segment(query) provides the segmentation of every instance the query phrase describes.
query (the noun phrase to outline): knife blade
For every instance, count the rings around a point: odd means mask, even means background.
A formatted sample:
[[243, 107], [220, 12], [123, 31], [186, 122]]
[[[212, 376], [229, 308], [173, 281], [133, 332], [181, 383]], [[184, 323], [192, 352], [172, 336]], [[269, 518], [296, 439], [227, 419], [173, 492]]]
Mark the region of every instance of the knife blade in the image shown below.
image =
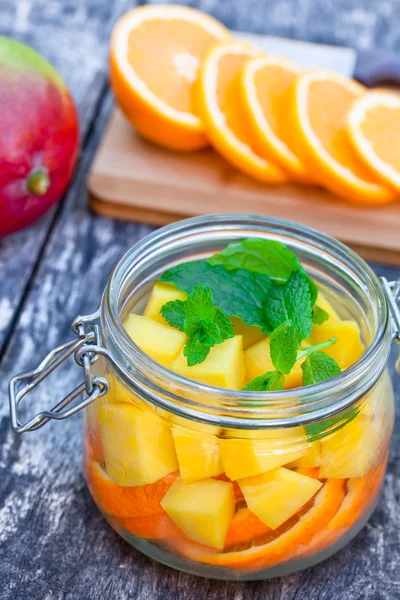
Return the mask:
[[252, 34], [245, 32], [236, 32], [237, 37], [253, 44], [266, 52], [280, 55], [300, 63], [306, 68], [322, 68], [332, 70], [349, 77], [353, 77], [368, 87], [374, 87], [379, 85], [392, 84], [400, 85], [400, 53], [376, 49], [363, 51], [345, 47], [334, 46], [316, 43], [257, 34]]

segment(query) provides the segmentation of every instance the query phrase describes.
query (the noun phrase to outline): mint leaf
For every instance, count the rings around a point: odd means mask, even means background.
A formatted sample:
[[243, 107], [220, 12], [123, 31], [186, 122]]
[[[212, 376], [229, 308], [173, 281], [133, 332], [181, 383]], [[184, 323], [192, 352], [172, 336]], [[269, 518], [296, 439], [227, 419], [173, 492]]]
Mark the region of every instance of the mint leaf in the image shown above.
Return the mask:
[[161, 309], [161, 313], [164, 318], [171, 326], [176, 328], [184, 332], [184, 323], [186, 315], [185, 306], [185, 301], [179, 300], [175, 300], [166, 303]]
[[286, 321], [286, 322], [278, 326], [272, 333], [270, 337], [270, 353], [272, 362], [276, 370], [284, 374], [288, 375], [292, 369], [297, 359], [297, 343], [294, 328], [291, 321]]
[[185, 303], [185, 310], [186, 318], [194, 318], [206, 321], [213, 321], [215, 316], [216, 310], [213, 304], [213, 295], [210, 286], [207, 284], [201, 284], [192, 289]]
[[234, 336], [234, 329], [228, 318], [222, 311], [215, 308], [213, 301], [213, 294], [208, 284], [201, 284], [193, 288], [185, 301], [172, 301], [165, 304], [161, 309], [161, 313], [168, 323], [184, 332], [187, 337], [183, 352], [186, 357], [189, 367], [204, 361], [212, 347]]
[[332, 377], [340, 373], [341, 369], [335, 360], [325, 353], [323, 352], [316, 351], [308, 354], [301, 366], [303, 373], [303, 385], [306, 386], [320, 382]]
[[284, 386], [284, 375], [276, 371], [271, 371], [255, 378], [248, 383], [243, 387], [243, 390], [248, 391], [273, 391], [282, 390]]
[[220, 310], [216, 310], [214, 319], [214, 323], [218, 326], [221, 335], [225, 340], [234, 336], [234, 329], [232, 324], [228, 317]]
[[168, 270], [161, 276], [160, 281], [172, 283], [185, 292], [190, 293], [198, 284], [208, 284], [212, 290], [214, 306], [220, 309], [228, 316], [236, 316], [249, 325], [254, 325], [260, 327], [264, 333], [271, 333], [272, 329], [265, 318], [263, 310], [263, 302], [270, 292], [274, 285], [268, 275], [252, 272], [246, 269], [236, 269], [228, 270], [221, 265], [213, 265], [203, 261], [197, 261], [180, 264]]
[[329, 319], [329, 314], [323, 309], [318, 306], [314, 306], [313, 309], [312, 319], [314, 325], [318, 325], [322, 324]]
[[298, 344], [304, 339], [311, 335], [312, 327], [312, 304], [309, 283], [309, 279], [307, 275], [299, 271], [291, 275], [285, 287], [285, 302], [289, 317], [292, 322]]
[[255, 238], [248, 238], [238, 243], [234, 243], [229, 245], [218, 254], [214, 255], [207, 260], [212, 265], [222, 265], [228, 269], [243, 268], [253, 272], [261, 273], [267, 275], [272, 279], [280, 283], [284, 283], [289, 277], [294, 270], [301, 270], [302, 267], [296, 255], [280, 242]]
[[184, 356], [188, 358], [187, 359], [188, 366], [193, 366], [197, 364], [202, 363], [207, 357], [210, 351], [211, 347], [208, 345], [203, 344], [202, 340], [196, 335], [187, 340], [184, 347], [183, 352]]
[[[244, 269], [269, 276], [273, 282], [280, 283], [284, 283], [294, 271], [300, 271], [306, 274], [297, 256], [286, 246], [280, 242], [256, 238], [248, 238], [236, 243], [230, 244], [218, 254], [214, 255], [208, 259], [209, 264], [214, 265], [222, 265], [227, 269]], [[318, 290], [314, 282], [307, 276], [310, 289], [310, 294], [313, 306], [314, 305], [318, 294]]]
[[309, 284], [309, 279], [307, 275], [300, 271], [296, 271], [291, 274], [286, 284], [271, 288], [268, 295], [265, 299], [263, 305], [264, 316], [270, 328], [273, 330], [287, 321], [291, 320], [298, 346], [301, 341], [311, 335], [312, 325], [312, 303]]

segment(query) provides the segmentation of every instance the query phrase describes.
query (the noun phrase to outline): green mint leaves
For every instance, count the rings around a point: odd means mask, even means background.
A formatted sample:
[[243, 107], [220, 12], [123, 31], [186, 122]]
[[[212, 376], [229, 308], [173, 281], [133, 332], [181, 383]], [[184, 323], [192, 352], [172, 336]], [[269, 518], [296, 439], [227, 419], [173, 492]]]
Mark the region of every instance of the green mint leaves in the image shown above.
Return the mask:
[[341, 372], [341, 369], [335, 360], [325, 353], [320, 351], [315, 351], [308, 354], [301, 366], [303, 373], [303, 385], [306, 386], [314, 384], [335, 376]]
[[248, 391], [273, 391], [282, 390], [284, 385], [284, 376], [280, 373], [276, 371], [271, 371], [255, 378], [244, 386], [243, 390]]
[[318, 306], [314, 306], [313, 309], [312, 318], [313, 324], [317, 325], [321, 325], [322, 324], [329, 319], [329, 314], [323, 309]]
[[297, 343], [300, 344], [302, 340], [310, 336], [313, 324], [312, 317], [312, 304], [308, 276], [300, 271], [294, 271], [285, 284], [271, 289], [270, 293], [266, 298], [263, 305], [264, 315], [269, 326], [273, 330], [287, 321], [291, 321]]
[[214, 305], [220, 309], [228, 316], [236, 316], [249, 325], [260, 326], [265, 333], [272, 332], [263, 315], [263, 303], [273, 284], [269, 276], [253, 272], [246, 269], [227, 270], [223, 265], [212, 265], [205, 261], [183, 263], [164, 272], [159, 281], [175, 284], [177, 288], [189, 293], [199, 284], [208, 284], [212, 292]]
[[186, 301], [177, 300], [166, 303], [161, 310], [162, 315], [168, 323], [184, 332], [188, 336], [183, 351], [189, 366], [193, 366], [204, 361], [208, 355], [212, 347], [235, 335], [232, 324], [222, 311], [215, 309], [212, 290], [208, 284], [201, 284], [193, 288]]
[[272, 362], [276, 370], [281, 373], [287, 375], [290, 373], [297, 359], [297, 345], [294, 328], [291, 321], [287, 321], [277, 327], [272, 333], [270, 337], [270, 353]]

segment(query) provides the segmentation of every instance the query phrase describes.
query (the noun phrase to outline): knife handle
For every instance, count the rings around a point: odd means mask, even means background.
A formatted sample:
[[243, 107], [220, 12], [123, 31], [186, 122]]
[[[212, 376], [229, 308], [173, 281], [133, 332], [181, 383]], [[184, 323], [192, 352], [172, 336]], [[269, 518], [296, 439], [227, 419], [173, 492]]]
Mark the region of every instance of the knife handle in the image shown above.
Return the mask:
[[353, 77], [368, 87], [374, 87], [387, 84], [394, 84], [400, 86], [400, 54], [385, 50], [368, 50], [366, 51], [358, 51], [354, 75]]

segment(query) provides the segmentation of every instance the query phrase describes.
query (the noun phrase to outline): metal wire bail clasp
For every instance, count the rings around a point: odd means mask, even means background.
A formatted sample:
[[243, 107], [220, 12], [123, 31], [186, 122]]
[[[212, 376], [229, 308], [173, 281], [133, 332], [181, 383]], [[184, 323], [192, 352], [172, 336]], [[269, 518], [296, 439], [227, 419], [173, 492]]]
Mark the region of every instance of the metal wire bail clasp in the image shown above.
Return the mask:
[[[400, 309], [398, 304], [400, 295], [400, 281], [396, 281], [388, 282], [386, 278], [382, 277], [380, 279], [388, 302], [391, 316], [393, 333], [392, 336], [394, 341], [400, 346]], [[399, 355], [396, 362], [396, 370], [399, 375], [400, 373], [400, 349], [399, 351]]]
[[[72, 329], [79, 338], [60, 346], [51, 351], [36, 369], [16, 375], [9, 382], [9, 394], [11, 425], [14, 433], [21, 433], [38, 429], [47, 423], [50, 419], [60, 420], [68, 418], [85, 407], [97, 398], [105, 394], [108, 390], [108, 383], [105, 378], [93, 376], [91, 366], [97, 359], [99, 355], [96, 351], [100, 346], [100, 336], [99, 325], [95, 323], [99, 316], [98, 312], [89, 315], [77, 317], [72, 324]], [[18, 408], [24, 397], [71, 355], [74, 355], [76, 361], [84, 370], [84, 382], [78, 386], [63, 399], [49, 410], [41, 412], [24, 423], [20, 421], [18, 414]], [[82, 394], [84, 395], [83, 399], [68, 409], [66, 407]]]

